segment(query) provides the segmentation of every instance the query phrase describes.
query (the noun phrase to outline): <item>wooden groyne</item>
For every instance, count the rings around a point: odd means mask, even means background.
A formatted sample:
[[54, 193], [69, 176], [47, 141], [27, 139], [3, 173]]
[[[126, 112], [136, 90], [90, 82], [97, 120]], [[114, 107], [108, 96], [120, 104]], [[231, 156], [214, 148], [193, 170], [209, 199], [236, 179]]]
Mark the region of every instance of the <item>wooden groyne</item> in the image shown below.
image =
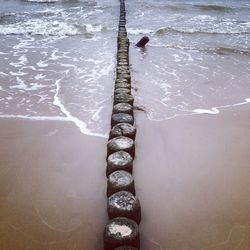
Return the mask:
[[129, 39], [127, 38], [125, 0], [120, 0], [120, 11], [119, 28], [117, 42], [117, 55], [116, 76], [114, 93], [113, 110], [111, 120], [111, 129], [107, 146], [107, 166], [106, 170], [107, 180], [107, 210], [109, 218], [104, 230], [103, 238], [105, 250], [135, 250], [140, 248], [139, 225], [141, 218], [141, 209], [139, 201], [135, 194], [134, 180], [132, 175], [133, 169], [133, 160], [135, 156], [135, 143], [136, 129], [134, 124], [133, 105], [134, 100], [131, 94], [131, 78], [129, 66]]

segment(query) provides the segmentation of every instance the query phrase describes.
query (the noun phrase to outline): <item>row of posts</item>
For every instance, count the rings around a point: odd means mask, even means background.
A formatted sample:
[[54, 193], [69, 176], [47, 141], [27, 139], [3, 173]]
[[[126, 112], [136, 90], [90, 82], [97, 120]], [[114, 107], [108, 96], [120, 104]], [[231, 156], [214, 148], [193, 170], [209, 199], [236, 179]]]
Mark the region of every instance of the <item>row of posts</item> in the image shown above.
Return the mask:
[[139, 228], [139, 224], [141, 220], [141, 209], [139, 201], [135, 193], [135, 186], [132, 174], [133, 170], [133, 162], [135, 155], [135, 143], [136, 129], [134, 123], [133, 105], [134, 101], [131, 91], [131, 78], [129, 66], [129, 41], [127, 37], [126, 24], [126, 19], [125, 0], [120, 0], [120, 11], [119, 28], [117, 42], [117, 57], [116, 76], [114, 93], [113, 110], [111, 120], [111, 130], [109, 136], [109, 140], [107, 144], [107, 166], [106, 170], [107, 180], [107, 209], [109, 220], [105, 227], [103, 236], [104, 246], [104, 250], [135, 250], [140, 248]]

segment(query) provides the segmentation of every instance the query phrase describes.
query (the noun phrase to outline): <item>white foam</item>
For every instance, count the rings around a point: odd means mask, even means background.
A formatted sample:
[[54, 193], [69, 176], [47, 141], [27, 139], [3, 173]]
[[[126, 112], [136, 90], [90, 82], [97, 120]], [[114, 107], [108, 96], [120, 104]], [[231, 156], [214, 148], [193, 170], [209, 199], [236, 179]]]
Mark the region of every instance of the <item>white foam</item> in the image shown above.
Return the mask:
[[23, 80], [18, 77], [16, 79], [18, 84], [17, 85], [13, 85], [8, 88], [12, 89], [18, 89], [27, 90], [28, 86], [25, 84]]
[[194, 109], [193, 112], [199, 114], [218, 114], [221, 112], [217, 109], [219, 108], [213, 108], [209, 109]]
[[48, 3], [59, 2], [59, 0], [27, 0], [25, 1], [32, 2], [44, 3]]
[[100, 137], [107, 137], [107, 135], [99, 134], [100, 133], [95, 133], [88, 129], [86, 123], [82, 121], [78, 118], [72, 115], [66, 108], [63, 104], [59, 96], [60, 90], [60, 83], [61, 79], [60, 79], [56, 81], [56, 92], [54, 96], [54, 99], [53, 104], [58, 107], [59, 107], [62, 113], [66, 116], [68, 120], [72, 121], [80, 130], [83, 134]]
[[104, 107], [99, 107], [101, 108], [97, 109], [97, 111], [93, 114], [92, 119], [94, 121], [98, 121], [100, 118], [100, 114], [103, 108]]
[[195, 115], [206, 115], [204, 114], [211, 115], [216, 115], [220, 114], [220, 110], [222, 109], [231, 108], [243, 105], [250, 103], [250, 98], [246, 98], [243, 102], [241, 102], [233, 104], [226, 105], [215, 107], [213, 107], [209, 109], [203, 109], [185, 110], [181, 110], [179, 111], [183, 111], [186, 113], [179, 114], [175, 114], [171, 116], [166, 117], [158, 118], [155, 117], [155, 112], [151, 109], [146, 107], [145, 110], [146, 110], [146, 114], [149, 120], [154, 121], [163, 121], [173, 119], [179, 117]]
[[155, 32], [153, 30], [145, 29], [136, 29], [128, 28], [127, 31], [128, 33], [134, 35], [145, 34], [149, 34]]
[[95, 64], [95, 65], [99, 64], [103, 62], [103, 60], [99, 60], [95, 59], [97, 60], [91, 58], [84, 60], [87, 62], [91, 62]]
[[129, 227], [125, 225], [119, 225], [115, 223], [112, 223], [110, 226], [110, 233], [113, 234], [120, 234], [122, 237], [131, 235], [132, 231], [133, 230]]
[[13, 85], [8, 88], [13, 89], [18, 89], [28, 91], [32, 91], [47, 87], [47, 85], [39, 84], [35, 82], [33, 83], [29, 83], [29, 86], [26, 84], [24, 82], [21, 78], [17, 77], [16, 76], [17, 84], [15, 85]]
[[82, 33], [74, 26], [66, 22], [60, 22], [55, 20], [53, 21], [49, 20], [31, 19], [29, 21], [12, 24], [4, 25], [0, 25], [0, 34], [5, 35], [22, 35], [29, 34], [38, 35], [57, 36], [78, 35]]
[[19, 119], [31, 120], [38, 121], [63, 121], [70, 122], [72, 121], [67, 118], [68, 117], [54, 116], [37, 116], [21, 115], [7, 115], [9, 114], [3, 115], [1, 113], [0, 118], [4, 118]]
[[36, 63], [38, 67], [43, 68], [44, 67], [48, 67], [48, 64], [42, 61], [38, 61], [40, 62]]
[[214, 107], [210, 109], [196, 109], [192, 110], [194, 113], [199, 114], [210, 114], [215, 115], [220, 113], [220, 110], [218, 109], [222, 109], [229, 108], [239, 106], [250, 103], [250, 98], [246, 98], [243, 102], [227, 105], [220, 106], [218, 107]]
[[195, 16], [190, 19], [191, 21], [200, 22], [209, 22], [216, 21], [216, 17], [215, 17], [208, 15], [199, 15]]
[[[20, 76], [27, 75], [27, 73], [22, 72], [18, 71], [20, 72], [16, 72], [10, 71], [9, 74], [13, 76]], [[6, 75], [7, 75], [7, 74], [6, 73]]]
[[25, 65], [28, 61], [26, 55], [23, 55], [19, 57], [18, 60], [20, 62], [14, 63], [13, 62], [11, 63], [9, 64], [15, 67], [19, 67]]
[[37, 74], [35, 77], [36, 80], [44, 79], [46, 76], [42, 74]]
[[86, 24], [85, 27], [86, 25], [86, 31], [89, 32], [98, 32], [102, 31], [102, 25], [100, 25], [94, 26], [90, 24]]

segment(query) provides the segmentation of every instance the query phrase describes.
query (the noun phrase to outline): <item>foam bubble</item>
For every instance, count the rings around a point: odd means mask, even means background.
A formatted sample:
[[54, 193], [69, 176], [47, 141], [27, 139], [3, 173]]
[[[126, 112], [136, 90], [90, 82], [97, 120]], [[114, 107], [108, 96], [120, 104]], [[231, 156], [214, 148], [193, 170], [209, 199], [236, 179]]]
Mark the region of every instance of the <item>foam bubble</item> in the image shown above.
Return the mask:
[[128, 28], [127, 31], [129, 34], [136, 35], [145, 34], [149, 34], [154, 32], [154, 30], [146, 29], [138, 29]]
[[60, 90], [60, 83], [61, 79], [60, 79], [56, 81], [56, 92], [54, 96], [54, 100], [53, 103], [54, 105], [59, 107], [62, 113], [66, 116], [68, 120], [73, 122], [80, 130], [83, 134], [85, 134], [93, 136], [104, 137], [106, 138], [108, 136], [101, 134], [92, 132], [91, 130], [87, 128], [87, 124], [78, 118], [72, 115], [62, 102], [59, 96]]
[[102, 25], [100, 24], [101, 25], [96, 25], [96, 26], [89, 24], [84, 25], [86, 26], [86, 31], [89, 32], [98, 32], [102, 31]]
[[26, 90], [28, 87], [21, 78], [17, 77], [16, 79], [18, 84], [17, 85], [13, 85], [8, 88], [12, 89], [19, 89]]
[[197, 114], [208, 114], [215, 115], [220, 113], [220, 110], [218, 109], [222, 109], [234, 107], [244, 105], [250, 103], [250, 98], [247, 98], [242, 102], [226, 105], [221, 106], [217, 107], [214, 107], [210, 109], [194, 109], [193, 112]]
[[68, 36], [77, 35], [81, 34], [81, 33], [78, 28], [74, 25], [66, 22], [55, 20], [48, 20], [34, 19], [30, 19], [25, 22], [24, 21], [13, 24], [4, 25], [0, 25], [0, 34], [3, 35], [36, 35], [57, 36]]
[[221, 112], [217, 109], [219, 108], [212, 108], [210, 109], [194, 109], [193, 112], [199, 114], [215, 114], [213, 115], [218, 114]]
[[37, 64], [37, 66], [41, 68], [48, 67], [48, 63], [41, 61], [40, 60]]
[[72, 121], [67, 118], [68, 117], [54, 116], [37, 116], [21, 115], [11, 115], [7, 114], [3, 115], [1, 113], [0, 118], [21, 119], [27, 120], [42, 121], [64, 121], [69, 122]]

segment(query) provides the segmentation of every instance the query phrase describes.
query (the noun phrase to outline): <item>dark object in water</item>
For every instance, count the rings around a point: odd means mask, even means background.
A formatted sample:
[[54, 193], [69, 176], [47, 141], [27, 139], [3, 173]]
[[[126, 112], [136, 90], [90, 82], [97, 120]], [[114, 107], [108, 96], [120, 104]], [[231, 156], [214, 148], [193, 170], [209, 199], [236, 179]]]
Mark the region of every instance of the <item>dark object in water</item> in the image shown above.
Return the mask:
[[147, 36], [143, 36], [145, 37], [142, 37], [138, 43], [135, 45], [138, 47], [143, 47], [149, 42], [149, 38]]

